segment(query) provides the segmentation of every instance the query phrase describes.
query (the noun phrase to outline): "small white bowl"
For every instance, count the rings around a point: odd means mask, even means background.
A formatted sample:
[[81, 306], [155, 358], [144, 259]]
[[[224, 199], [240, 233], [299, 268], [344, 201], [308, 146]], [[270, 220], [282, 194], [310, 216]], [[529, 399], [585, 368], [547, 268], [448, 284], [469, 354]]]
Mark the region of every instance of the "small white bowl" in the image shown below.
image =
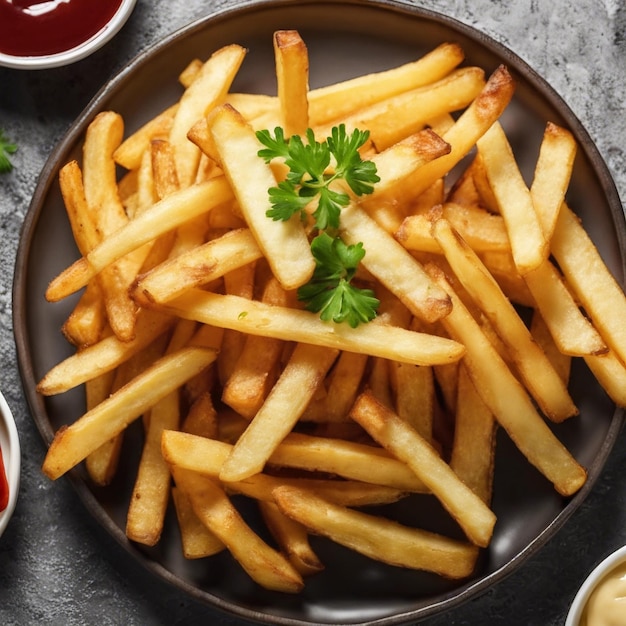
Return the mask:
[[21, 69], [44, 69], [58, 67], [70, 64], [85, 58], [100, 48], [119, 32], [130, 16], [138, 0], [122, 0], [117, 10], [109, 21], [96, 33], [82, 43], [65, 51], [47, 55], [29, 56], [17, 56], [6, 54], [0, 52], [0, 66]]
[[575, 597], [570, 608], [565, 624], [565, 626], [583, 626], [581, 622], [584, 612], [591, 595], [595, 590], [598, 584], [609, 574], [614, 570], [626, 564], [626, 546], [623, 547], [613, 552], [603, 560], [593, 569], [580, 588]]
[[21, 455], [18, 434], [15, 422], [9, 407], [1, 393], [0, 394], [0, 444], [9, 490], [9, 498], [7, 507], [0, 514], [0, 536], [2, 535], [14, 511], [17, 501], [20, 483]]

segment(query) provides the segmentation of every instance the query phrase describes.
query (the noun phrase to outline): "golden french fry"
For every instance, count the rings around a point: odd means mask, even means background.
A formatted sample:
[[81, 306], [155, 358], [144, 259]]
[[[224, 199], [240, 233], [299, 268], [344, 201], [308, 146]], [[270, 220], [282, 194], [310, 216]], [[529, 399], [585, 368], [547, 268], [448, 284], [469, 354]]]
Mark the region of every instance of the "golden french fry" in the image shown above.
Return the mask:
[[290, 431], [304, 412], [315, 391], [334, 361], [338, 352], [329, 348], [303, 343], [298, 343], [282, 373], [263, 404], [235, 445], [220, 473], [220, 481], [231, 482], [244, 479], [262, 470], [275, 448]]
[[273, 501], [260, 501], [259, 506], [262, 516], [272, 535], [295, 568], [303, 576], [308, 576], [323, 570], [324, 566], [311, 547], [308, 537], [308, 532], [304, 526], [283, 514]]
[[115, 336], [106, 336], [97, 343], [69, 356], [48, 371], [37, 385], [37, 391], [44, 395], [55, 395], [69, 390], [116, 367], [141, 350], [173, 325], [174, 319], [160, 313], [144, 310], [139, 313], [134, 340], [123, 342]]
[[626, 297], [622, 289], [608, 269], [593, 242], [582, 226], [576, 215], [564, 204], [561, 209], [551, 244], [551, 250], [568, 283], [604, 340], [623, 362], [626, 362], [626, 328], [624, 324], [626, 317]]
[[549, 242], [552, 237], [560, 209], [564, 200], [571, 176], [577, 148], [576, 142], [571, 132], [548, 121], [545, 129], [530, 190], [532, 201], [542, 226], [546, 238]]
[[419, 435], [413, 428], [390, 409], [377, 401], [372, 394], [366, 391], [359, 396], [349, 415], [365, 429], [371, 436], [396, 457], [408, 465], [438, 499], [463, 529], [470, 541], [479, 546], [484, 547], [488, 545], [491, 538], [496, 520], [496, 516], [475, 493], [461, 481], [430, 444]]
[[268, 218], [266, 212], [270, 207], [268, 192], [269, 188], [276, 186], [276, 181], [269, 165], [265, 164], [257, 155], [261, 145], [251, 128], [233, 108], [226, 105], [216, 109], [209, 119], [209, 125], [219, 156], [220, 164], [232, 186], [248, 225], [276, 276], [286, 290], [296, 288], [310, 280], [315, 264], [307, 237], [299, 217], [295, 215], [288, 221], [275, 221]]
[[461, 480], [471, 488], [484, 502], [489, 503], [491, 499], [493, 484], [495, 453], [495, 436], [497, 425], [493, 415], [478, 393], [464, 366], [460, 366], [459, 371], [457, 409], [455, 417], [454, 437], [450, 460], [450, 466]]
[[244, 228], [227, 232], [222, 236], [173, 257], [154, 268], [146, 274], [138, 276], [132, 288], [133, 297], [140, 306], [149, 306], [154, 303], [162, 303], [177, 297], [189, 289], [202, 286], [224, 275], [233, 270], [262, 258], [262, 253], [249, 229]]
[[175, 152], [178, 181], [183, 189], [194, 182], [200, 158], [200, 151], [197, 146], [187, 139], [187, 133], [196, 121], [200, 119], [216, 105], [223, 101], [246, 54], [246, 50], [239, 45], [234, 44], [223, 47], [212, 54], [181, 97], [172, 123], [172, 127], [168, 138]]
[[308, 116], [308, 75], [309, 63], [307, 47], [297, 30], [279, 30], [274, 33], [273, 39], [275, 58], [278, 99], [280, 103], [282, 125], [286, 138], [294, 134], [304, 136], [309, 125]]
[[572, 356], [561, 351], [557, 345], [551, 331], [543, 318], [539, 309], [535, 309], [532, 314], [530, 326], [530, 330], [533, 337], [542, 348], [565, 383], [568, 384], [571, 368]]
[[538, 215], [534, 206], [531, 194], [522, 176], [505, 133], [499, 122], [495, 122], [489, 130], [478, 140], [477, 145], [490, 185], [497, 200], [499, 209], [505, 221], [516, 266], [522, 275], [538, 267], [548, 254], [548, 242]]
[[215, 178], [203, 184], [194, 185], [168, 196], [129, 222], [114, 234], [106, 238], [85, 257], [80, 259], [51, 281], [45, 297], [51, 301], [57, 301], [85, 286], [88, 281], [123, 256], [188, 221], [227, 201], [232, 197], [230, 188], [224, 178]]
[[220, 552], [225, 548], [224, 544], [200, 521], [194, 511], [186, 494], [176, 487], [172, 487], [172, 496], [174, 503], [181, 536], [182, 548], [184, 557], [188, 559], [193, 559], [204, 558]]
[[420, 365], [430, 365], [454, 362], [463, 357], [464, 349], [458, 342], [445, 338], [372, 322], [352, 328], [346, 324], [329, 324], [324, 322], [315, 314], [307, 311], [267, 305], [263, 303], [239, 297], [192, 290], [160, 308], [169, 314], [246, 333], [311, 344], [335, 349], [352, 351]]
[[209, 390], [205, 390], [194, 400], [181, 426], [181, 431], [211, 438], [218, 436], [217, 410], [216, 412]]
[[[460, 110], [469, 105], [480, 92], [485, 83], [483, 70], [477, 67], [465, 67], [454, 71], [434, 83], [392, 96], [387, 99], [370, 105], [342, 118], [348, 132], [357, 129], [369, 129], [370, 139], [379, 151], [383, 150], [423, 128], [430, 119], [444, 113]], [[331, 124], [315, 127], [315, 136], [326, 137], [330, 135]]]
[[129, 170], [135, 170], [139, 168], [144, 153], [148, 150], [151, 140], [155, 138], [167, 138], [171, 129], [173, 118], [178, 107], [178, 103], [170, 107], [150, 120], [122, 141], [122, 143], [114, 150], [113, 155], [115, 162]]
[[149, 546], [155, 546], [160, 539], [170, 494], [170, 471], [161, 454], [161, 435], [164, 430], [178, 428], [180, 416], [180, 400], [178, 391], [173, 391], [156, 403], [150, 410], [145, 440], [127, 513], [125, 534], [130, 540]]
[[357, 206], [352, 204], [343, 209], [340, 227], [342, 237], [347, 244], [363, 243], [366, 253], [362, 261], [363, 266], [383, 284], [386, 288], [397, 296], [413, 314], [428, 322], [434, 322], [449, 313], [450, 303], [445, 293], [437, 287], [423, 269], [420, 263], [390, 235], [362, 210]]
[[579, 412], [570, 396], [565, 384], [539, 345], [535, 342], [526, 325], [479, 258], [444, 218], [433, 223], [433, 234], [444, 251], [447, 260], [462, 285], [491, 322], [500, 337], [507, 347], [509, 353], [527, 388], [546, 416], [555, 421], [559, 422]]
[[326, 398], [326, 421], [331, 422], [339, 422], [348, 420], [349, 410], [357, 396], [358, 392], [368, 360], [368, 355], [345, 351], [338, 357], [329, 375]]
[[[402, 182], [401, 189], [410, 190], [410, 196], [404, 200], [417, 197], [454, 168], [474, 147], [479, 139], [500, 116], [512, 98], [514, 91], [514, 82], [506, 67], [500, 66], [491, 74], [482, 90], [468, 107], [463, 111], [449, 131], [445, 132], [441, 138], [451, 146], [450, 153], [428, 163], [419, 168], [411, 175], [410, 180]], [[399, 202], [404, 199], [399, 197]]]
[[189, 348], [168, 356], [158, 361], [128, 384], [123, 387], [105, 401], [96, 406], [71, 425], [58, 431], [48, 450], [43, 466], [43, 471], [49, 478], [56, 479], [82, 461], [87, 455], [120, 432], [130, 423], [168, 394], [210, 364], [216, 356], [214, 351], [198, 348]]
[[71, 313], [64, 323], [62, 329], [63, 334], [68, 341], [80, 349], [94, 344], [99, 340], [106, 325], [107, 321], [101, 290], [98, 281], [90, 281]]
[[475, 567], [478, 551], [475, 546], [422, 530], [408, 527], [384, 518], [370, 515], [331, 503], [309, 491], [284, 486], [274, 490], [274, 497], [279, 509], [317, 534], [323, 535], [334, 541], [375, 559], [397, 566], [436, 572], [448, 578], [461, 578], [469, 576]]
[[248, 526], [219, 485], [212, 480], [179, 468], [172, 468], [176, 484], [189, 498], [196, 515], [224, 544], [233, 556], [253, 579], [265, 588], [288, 593], [297, 593], [303, 588], [303, 582], [301, 576], [283, 555], [268, 545]]
[[390, 69], [364, 75], [309, 91], [309, 114], [312, 126], [318, 126], [334, 120], [338, 120], [355, 111], [403, 92], [433, 83], [443, 78], [464, 60], [464, 52], [457, 43], [443, 43], [419, 59]]
[[441, 285], [445, 285], [453, 300], [453, 311], [441, 322], [448, 332], [466, 345], [467, 351], [463, 361], [476, 388], [498, 422], [507, 432], [520, 451], [555, 487], [558, 492], [566, 496], [572, 495], [582, 487], [586, 480], [586, 471], [557, 438], [538, 413], [527, 392], [511, 372], [468, 311], [437, 268], [429, 265], [429, 269]]
[[[426, 492], [425, 486], [407, 466], [379, 447], [342, 440], [291, 433], [282, 440], [268, 461], [272, 466], [294, 468], [340, 476], [348, 480], [384, 487], [383, 491], [374, 490], [375, 498], [380, 502], [380, 498], [398, 499], [402, 492]], [[172, 464], [209, 476], [217, 477], [224, 462], [232, 450], [231, 444], [181, 432], [165, 431], [162, 438], [162, 451], [165, 458]], [[241, 490], [246, 484], [258, 489], [269, 484], [272, 488], [276, 486], [276, 478], [258, 474], [236, 484]], [[348, 487], [349, 501], [344, 492], [341, 496], [342, 501], [364, 504], [372, 501], [369, 495], [358, 488], [356, 501], [352, 485]], [[340, 495], [342, 488], [339, 483], [333, 483], [332, 492]], [[261, 497], [258, 490], [253, 497]]]

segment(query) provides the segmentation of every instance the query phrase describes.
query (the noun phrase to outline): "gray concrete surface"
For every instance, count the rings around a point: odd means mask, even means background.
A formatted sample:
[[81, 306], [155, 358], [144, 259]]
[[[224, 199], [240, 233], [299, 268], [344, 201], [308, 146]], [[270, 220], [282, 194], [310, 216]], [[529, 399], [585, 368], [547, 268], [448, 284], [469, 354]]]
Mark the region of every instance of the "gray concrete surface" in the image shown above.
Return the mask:
[[[67, 481], [50, 482], [39, 473], [45, 450], [27, 409], [17, 369], [12, 330], [11, 289], [15, 257], [21, 224], [41, 169], [53, 147], [102, 83], [133, 57], [170, 32], [219, 7], [237, 5], [236, 0], [140, 0], [130, 21], [105, 51], [82, 63], [80, 75], [71, 68], [50, 73], [0, 69], [0, 124], [19, 145], [12, 174], [0, 176], [0, 387], [16, 416], [23, 449], [22, 486], [16, 513], [0, 543], [0, 625], [160, 624], [233, 626], [241, 622], [213, 612], [144, 572], [89, 518]], [[583, 122], [609, 166], [622, 199], [626, 197], [626, 6], [622, 0], [529, 0], [427, 0], [417, 3], [447, 14], [480, 29], [511, 48], [552, 84]], [[477, 625], [552, 626], [563, 624], [567, 607], [586, 571], [608, 551], [626, 542], [626, 438], [622, 437], [589, 499], [545, 548], [523, 565], [514, 574], [482, 596], [440, 617], [426, 620], [425, 626]]]

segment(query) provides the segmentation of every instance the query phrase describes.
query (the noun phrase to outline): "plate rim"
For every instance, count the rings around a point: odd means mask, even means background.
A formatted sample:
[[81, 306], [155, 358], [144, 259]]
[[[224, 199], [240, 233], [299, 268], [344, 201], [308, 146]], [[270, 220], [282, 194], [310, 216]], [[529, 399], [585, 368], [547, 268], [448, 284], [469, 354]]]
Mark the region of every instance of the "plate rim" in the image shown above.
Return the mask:
[[[27, 333], [18, 325], [25, 308], [25, 290], [21, 288], [30, 250], [30, 238], [24, 238], [37, 224], [60, 158], [76, 144], [93, 115], [106, 103], [107, 98], [121, 90], [126, 82], [155, 56], [179, 39], [243, 14], [286, 7], [313, 5], [352, 5], [384, 10], [433, 21], [478, 42], [497, 57], [504, 59], [527, 79], [562, 116], [579, 140], [579, 149], [583, 150], [598, 181], [607, 204], [620, 246], [621, 270], [625, 271], [626, 234], [623, 228], [618, 228], [618, 222], [624, 224], [624, 211], [615, 182], [605, 161], [587, 130], [568, 104], [548, 82], [519, 55], [487, 33], [446, 14], [401, 0], [247, 0], [237, 5], [208, 10], [206, 14], [177, 29], [137, 55], [119, 72], [108, 80], [96, 93], [52, 150], [41, 172], [21, 229], [15, 265], [13, 287], [14, 333], [18, 356], [18, 368], [31, 414], [46, 445], [50, 444], [54, 435], [50, 424], [40, 423], [39, 410], [46, 414], [42, 399], [33, 388], [23, 383], [34, 380]], [[624, 422], [624, 409], [615, 407], [606, 436], [594, 461], [588, 465], [589, 478], [581, 489], [543, 530], [514, 558], [477, 581], [471, 581], [452, 591], [437, 595], [428, 606], [369, 620], [349, 623], [359, 626], [388, 626], [433, 616], [443, 609], [449, 610], [485, 592], [495, 581], [500, 582], [515, 571], [547, 543], [579, 507], [597, 481]], [[192, 585], [149, 557], [127, 539], [123, 532], [107, 514], [85, 483], [83, 477], [75, 469], [68, 472], [67, 477], [88, 510], [119, 544], [149, 571], [201, 602], [215, 607], [228, 614], [262, 623], [290, 626], [306, 626], [317, 622], [269, 614], [247, 608]]]

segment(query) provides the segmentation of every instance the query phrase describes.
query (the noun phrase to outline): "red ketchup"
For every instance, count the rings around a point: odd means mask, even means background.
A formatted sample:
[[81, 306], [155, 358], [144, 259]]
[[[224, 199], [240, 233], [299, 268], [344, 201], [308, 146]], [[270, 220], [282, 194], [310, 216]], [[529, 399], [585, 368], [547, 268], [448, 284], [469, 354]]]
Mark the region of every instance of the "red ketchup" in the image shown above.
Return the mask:
[[14, 56], [41, 56], [63, 52], [82, 44], [103, 28], [116, 12], [123, 0], [23, 0], [0, 0], [0, 52]]
[[0, 448], [0, 512], [5, 510], [7, 508], [9, 499], [9, 488], [3, 461], [2, 452]]

